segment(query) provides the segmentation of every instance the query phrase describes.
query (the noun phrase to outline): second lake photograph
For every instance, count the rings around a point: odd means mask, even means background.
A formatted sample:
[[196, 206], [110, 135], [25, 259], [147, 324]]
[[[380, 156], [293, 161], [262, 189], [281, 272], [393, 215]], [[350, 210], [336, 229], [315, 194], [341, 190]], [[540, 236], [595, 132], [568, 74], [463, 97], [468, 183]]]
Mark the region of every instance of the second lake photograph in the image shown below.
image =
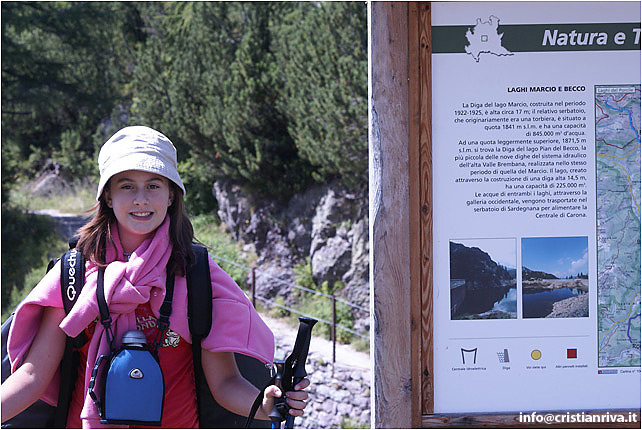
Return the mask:
[[523, 318], [566, 318], [589, 317], [588, 239], [585, 235], [581, 237], [554, 237], [522, 238], [522, 292]]

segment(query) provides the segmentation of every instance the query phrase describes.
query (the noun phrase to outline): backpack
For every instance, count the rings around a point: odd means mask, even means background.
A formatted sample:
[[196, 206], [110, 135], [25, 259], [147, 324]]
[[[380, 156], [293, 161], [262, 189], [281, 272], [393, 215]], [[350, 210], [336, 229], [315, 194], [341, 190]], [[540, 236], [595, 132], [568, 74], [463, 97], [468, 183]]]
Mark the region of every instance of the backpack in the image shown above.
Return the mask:
[[[242, 428], [247, 418], [235, 414], [225, 409], [216, 402], [209, 390], [201, 364], [200, 342], [209, 334], [211, 323], [211, 309], [212, 297], [207, 248], [193, 244], [196, 262], [186, 273], [188, 292], [188, 316], [191, 335], [199, 421], [200, 428]], [[87, 340], [83, 333], [75, 338], [67, 337], [65, 348], [60, 370], [61, 380], [57, 408], [39, 400], [24, 411], [2, 424], [2, 428], [65, 428], [68, 410], [79, 364], [79, 355], [77, 351]], [[69, 244], [70, 248], [60, 259], [51, 260], [47, 269], [47, 273], [61, 259], [61, 291], [65, 313], [69, 312], [73, 306], [83, 287], [84, 275], [84, 257], [75, 250], [76, 242], [72, 239]], [[237, 365], [242, 375], [260, 390], [264, 389], [270, 379], [270, 369], [259, 360], [242, 354], [235, 354]], [[2, 383], [11, 373], [11, 367], [7, 351], [7, 340], [14, 313], [2, 324], [1, 331], [2, 353]], [[254, 420], [252, 428], [270, 428], [270, 421]]]

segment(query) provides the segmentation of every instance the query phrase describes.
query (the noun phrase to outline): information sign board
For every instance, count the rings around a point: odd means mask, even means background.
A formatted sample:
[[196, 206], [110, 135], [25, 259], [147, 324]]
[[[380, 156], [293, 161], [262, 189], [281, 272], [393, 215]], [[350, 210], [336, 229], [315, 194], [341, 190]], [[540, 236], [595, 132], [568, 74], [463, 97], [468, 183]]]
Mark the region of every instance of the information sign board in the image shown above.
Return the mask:
[[434, 413], [473, 413], [551, 410], [629, 409], [640, 408], [640, 339], [641, 335], [640, 296], [640, 2], [435, 2], [431, 8], [433, 218]]

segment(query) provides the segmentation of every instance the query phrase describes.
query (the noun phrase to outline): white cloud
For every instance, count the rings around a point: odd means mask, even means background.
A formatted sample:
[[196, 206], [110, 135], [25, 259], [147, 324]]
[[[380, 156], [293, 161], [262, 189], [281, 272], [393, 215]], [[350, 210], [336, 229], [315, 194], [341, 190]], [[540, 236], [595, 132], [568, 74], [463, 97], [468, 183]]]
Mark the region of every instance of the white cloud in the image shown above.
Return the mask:
[[585, 273], [589, 272], [588, 271], [587, 269], [588, 265], [587, 266], [588, 258], [588, 253], [586, 250], [585, 252], [581, 258], [577, 260], [572, 261], [570, 266], [569, 273], [571, 275], [575, 275], [580, 272]]

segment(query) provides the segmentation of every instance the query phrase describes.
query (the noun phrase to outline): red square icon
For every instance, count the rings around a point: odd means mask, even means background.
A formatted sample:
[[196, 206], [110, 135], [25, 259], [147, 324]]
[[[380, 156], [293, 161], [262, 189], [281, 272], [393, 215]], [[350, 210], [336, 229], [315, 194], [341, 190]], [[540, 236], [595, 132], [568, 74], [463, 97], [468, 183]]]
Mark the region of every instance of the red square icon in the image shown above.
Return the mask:
[[577, 349], [573, 348], [573, 349], [568, 348], [570, 349], [567, 349], [567, 359], [576, 359], [577, 357]]

